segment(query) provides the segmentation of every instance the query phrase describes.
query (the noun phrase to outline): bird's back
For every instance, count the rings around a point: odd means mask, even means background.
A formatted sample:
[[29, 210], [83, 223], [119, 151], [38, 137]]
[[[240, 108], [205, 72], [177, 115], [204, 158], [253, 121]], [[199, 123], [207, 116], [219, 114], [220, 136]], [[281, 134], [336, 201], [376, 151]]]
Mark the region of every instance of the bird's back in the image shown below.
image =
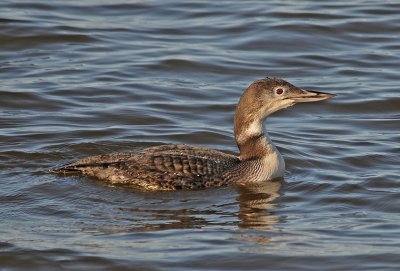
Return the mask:
[[182, 145], [163, 145], [145, 149], [139, 152], [132, 152], [89, 157], [64, 166], [52, 169], [56, 172], [75, 173], [89, 176], [93, 176], [113, 184], [131, 185], [146, 190], [200, 189], [202, 188], [223, 186], [229, 184], [230, 180], [224, 173], [231, 168], [239, 164], [239, 160], [236, 156], [207, 148]]

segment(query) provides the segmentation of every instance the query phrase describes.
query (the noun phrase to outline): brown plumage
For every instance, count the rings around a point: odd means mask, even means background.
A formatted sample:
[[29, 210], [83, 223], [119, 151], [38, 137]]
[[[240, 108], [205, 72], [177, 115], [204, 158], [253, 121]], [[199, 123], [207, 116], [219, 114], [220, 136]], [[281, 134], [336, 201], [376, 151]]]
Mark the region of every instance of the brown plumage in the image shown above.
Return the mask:
[[141, 151], [89, 157], [73, 163], [50, 169], [51, 172], [62, 173], [75, 173], [95, 177], [113, 184], [129, 185], [146, 190], [197, 189], [223, 186], [233, 183], [238, 184], [255, 183], [283, 177], [284, 171], [284, 160], [263, 129], [263, 122], [267, 116], [278, 110], [292, 105], [298, 102], [307, 102], [323, 100], [332, 97], [332, 94], [308, 91], [299, 88], [281, 79], [275, 78], [267, 78], [253, 82], [241, 97], [236, 109], [234, 127], [235, 138], [241, 154], [237, 156], [206, 148], [183, 145], [165, 145], [148, 148]]
[[93, 176], [106, 181], [112, 184], [120, 184], [136, 186], [143, 189], [150, 190], [193, 189], [198, 189], [216, 186], [223, 186], [228, 184], [228, 179], [220, 177], [226, 169], [239, 164], [239, 159], [233, 155], [227, 154], [210, 149], [183, 145], [164, 145], [145, 149], [140, 152], [123, 153], [108, 155], [104, 155], [89, 157], [68, 165], [53, 169], [54, 171], [68, 173], [80, 173], [84, 175]]

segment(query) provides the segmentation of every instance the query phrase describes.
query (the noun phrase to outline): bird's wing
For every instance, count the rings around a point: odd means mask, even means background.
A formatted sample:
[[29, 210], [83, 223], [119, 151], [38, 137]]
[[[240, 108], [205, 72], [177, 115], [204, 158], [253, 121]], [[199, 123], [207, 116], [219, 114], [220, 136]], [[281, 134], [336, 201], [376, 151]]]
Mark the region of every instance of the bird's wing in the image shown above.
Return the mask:
[[182, 145], [162, 145], [164, 146], [151, 147], [139, 152], [122, 153], [110, 155], [94, 156], [77, 161], [73, 163], [54, 168], [50, 171], [56, 172], [69, 173], [79, 173], [85, 175], [94, 176], [112, 183], [129, 184], [145, 187], [147, 189], [161, 189], [200, 188], [212, 186], [220, 186], [223, 181], [221, 177], [221, 173], [228, 168], [237, 164], [239, 160], [236, 156], [207, 148]]

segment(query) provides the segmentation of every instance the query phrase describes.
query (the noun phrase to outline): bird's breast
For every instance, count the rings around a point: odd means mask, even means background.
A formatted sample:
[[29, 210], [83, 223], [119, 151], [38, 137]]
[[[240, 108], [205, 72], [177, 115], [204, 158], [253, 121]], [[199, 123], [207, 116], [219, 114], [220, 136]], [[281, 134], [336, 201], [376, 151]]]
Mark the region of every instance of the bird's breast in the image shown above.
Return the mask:
[[284, 176], [285, 168], [285, 163], [283, 158], [279, 151], [274, 147], [272, 151], [271, 151], [265, 156], [261, 159], [260, 164], [261, 162], [261, 167], [259, 177], [259, 181], [263, 181], [270, 180], [278, 178], [282, 178]]

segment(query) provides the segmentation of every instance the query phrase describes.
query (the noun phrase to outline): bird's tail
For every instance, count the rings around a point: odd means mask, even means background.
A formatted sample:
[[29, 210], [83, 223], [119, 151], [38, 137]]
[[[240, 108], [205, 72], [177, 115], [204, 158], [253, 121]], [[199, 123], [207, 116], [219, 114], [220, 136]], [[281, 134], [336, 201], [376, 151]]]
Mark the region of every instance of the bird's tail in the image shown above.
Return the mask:
[[118, 167], [120, 166], [121, 162], [117, 161], [119, 162], [111, 162], [91, 163], [71, 163], [59, 165], [49, 168], [49, 172], [53, 173], [62, 174], [74, 174], [81, 173], [84, 169], [91, 168], [107, 168], [111, 166]]

